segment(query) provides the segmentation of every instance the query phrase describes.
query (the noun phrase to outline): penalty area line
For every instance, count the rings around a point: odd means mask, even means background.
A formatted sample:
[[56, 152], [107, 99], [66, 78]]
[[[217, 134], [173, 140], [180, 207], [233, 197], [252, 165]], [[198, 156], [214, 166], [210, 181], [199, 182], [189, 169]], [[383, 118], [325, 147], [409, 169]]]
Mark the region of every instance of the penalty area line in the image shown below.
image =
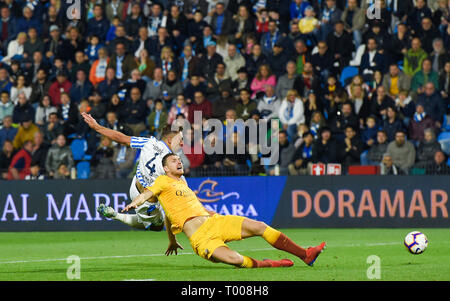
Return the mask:
[[[145, 254], [123, 255], [102, 256], [92, 257], [80, 257], [80, 260], [91, 260], [112, 259], [125, 258], [148, 257], [154, 257], [167, 256], [164, 254], [158, 253], [160, 254]], [[377, 246], [400, 245], [402, 243], [394, 242], [382, 242], [378, 243], [353, 244], [335, 244], [327, 245], [327, 247], [357, 247], [364, 246], [368, 247]], [[52, 258], [48, 259], [23, 260], [8, 261], [0, 262], [0, 264], [10, 264], [29, 263], [48, 262], [67, 261], [67, 258]], [[245, 252], [268, 251], [272, 251], [277, 249], [269, 247], [268, 248], [252, 249], [241, 250], [237, 249], [236, 252]], [[184, 252], [182, 253], [178, 253], [178, 255], [196, 255], [192, 252]]]

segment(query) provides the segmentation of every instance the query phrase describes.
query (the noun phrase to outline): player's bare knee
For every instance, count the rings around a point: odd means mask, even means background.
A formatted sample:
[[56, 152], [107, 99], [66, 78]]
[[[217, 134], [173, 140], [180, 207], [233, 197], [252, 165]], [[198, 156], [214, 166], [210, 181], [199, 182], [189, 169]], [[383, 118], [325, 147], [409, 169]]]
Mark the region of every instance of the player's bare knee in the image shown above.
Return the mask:
[[242, 264], [242, 261], [243, 259], [241, 255], [237, 253], [233, 252], [233, 253], [228, 254], [227, 259], [227, 263], [234, 265], [238, 265]]
[[253, 234], [258, 235], [260, 236], [263, 235], [264, 232], [268, 226], [266, 223], [262, 222], [257, 222], [257, 224], [255, 226], [255, 233]]

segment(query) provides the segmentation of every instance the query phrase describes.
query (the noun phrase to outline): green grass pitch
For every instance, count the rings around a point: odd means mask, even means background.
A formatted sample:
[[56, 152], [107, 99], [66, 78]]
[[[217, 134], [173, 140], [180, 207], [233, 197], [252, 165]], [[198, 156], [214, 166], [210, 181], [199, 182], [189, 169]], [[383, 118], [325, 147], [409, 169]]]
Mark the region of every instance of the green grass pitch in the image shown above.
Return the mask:
[[194, 255], [190, 245], [184, 234], [179, 234], [178, 239], [184, 248], [177, 256], [163, 256], [168, 244], [165, 232], [126, 231], [122, 232], [50, 232], [0, 233], [0, 280], [68, 280], [66, 274], [68, 269], [73, 263], [67, 263], [67, 257], [75, 255], [80, 257], [81, 280], [144, 280], [169, 281], [173, 280], [234, 281], [299, 281], [368, 280], [367, 271], [373, 263], [366, 260], [373, 254], [380, 258], [380, 280], [402, 280], [406, 281], [439, 280], [450, 280], [450, 229], [417, 229], [422, 231], [428, 236], [429, 244], [428, 249], [421, 255], [411, 255], [403, 245], [403, 238], [409, 232], [416, 229], [280, 229], [296, 242], [305, 247], [319, 244], [322, 240], [327, 241], [327, 248], [319, 257], [314, 267], [307, 266], [302, 261], [287, 253], [274, 249], [261, 238], [252, 238], [241, 241], [229, 243], [229, 246], [243, 254], [259, 259], [269, 258], [274, 259], [289, 258], [295, 260], [295, 265], [289, 268], [239, 269], [222, 264], [214, 264]]

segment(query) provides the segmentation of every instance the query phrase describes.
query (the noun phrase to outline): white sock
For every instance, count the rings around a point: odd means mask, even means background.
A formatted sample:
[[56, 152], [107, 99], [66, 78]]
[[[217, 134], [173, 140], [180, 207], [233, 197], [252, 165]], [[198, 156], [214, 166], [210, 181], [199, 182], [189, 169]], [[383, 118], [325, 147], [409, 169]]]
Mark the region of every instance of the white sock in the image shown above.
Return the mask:
[[138, 222], [137, 215], [135, 214], [127, 214], [117, 213], [115, 217], [112, 218], [119, 221], [120, 221], [123, 223], [135, 228], [140, 229], [145, 229], [145, 226], [141, 223]]

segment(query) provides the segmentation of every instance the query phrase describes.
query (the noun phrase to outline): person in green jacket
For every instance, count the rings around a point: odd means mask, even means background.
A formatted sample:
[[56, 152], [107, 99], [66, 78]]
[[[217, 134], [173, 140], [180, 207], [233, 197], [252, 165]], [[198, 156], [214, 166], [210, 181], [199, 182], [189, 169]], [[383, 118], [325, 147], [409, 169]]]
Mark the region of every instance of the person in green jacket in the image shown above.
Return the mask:
[[423, 61], [421, 70], [416, 73], [413, 77], [411, 83], [411, 90], [416, 93], [419, 94], [423, 93], [425, 84], [429, 82], [432, 82], [436, 88], [437, 89], [439, 89], [439, 77], [438, 73], [433, 70], [432, 69], [432, 61], [428, 58]]
[[421, 46], [421, 42], [419, 38], [414, 38], [411, 43], [411, 49], [410, 49], [405, 53], [404, 60], [404, 73], [412, 77], [418, 72], [420, 71], [423, 61], [424, 60], [428, 57], [427, 53], [423, 50]]
[[161, 99], [156, 99], [155, 101], [155, 105], [154, 109], [150, 114], [148, 118], [148, 125], [150, 132], [150, 134], [157, 137], [158, 134], [165, 125], [167, 124], [168, 114], [164, 107], [163, 103]]

